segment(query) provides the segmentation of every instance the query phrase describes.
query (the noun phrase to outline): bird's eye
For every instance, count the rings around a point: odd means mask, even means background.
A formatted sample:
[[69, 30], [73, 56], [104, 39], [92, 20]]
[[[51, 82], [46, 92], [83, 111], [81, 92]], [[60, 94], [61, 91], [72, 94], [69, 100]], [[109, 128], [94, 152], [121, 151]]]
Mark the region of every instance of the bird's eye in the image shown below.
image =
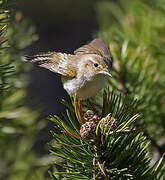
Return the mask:
[[97, 67], [98, 67], [98, 63], [94, 63], [94, 66]]

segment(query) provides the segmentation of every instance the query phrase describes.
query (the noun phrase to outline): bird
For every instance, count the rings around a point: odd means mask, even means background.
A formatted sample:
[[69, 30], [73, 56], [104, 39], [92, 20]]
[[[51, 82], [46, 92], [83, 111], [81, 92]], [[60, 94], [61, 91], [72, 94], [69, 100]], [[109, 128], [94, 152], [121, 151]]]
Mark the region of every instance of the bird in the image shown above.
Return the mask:
[[[76, 95], [79, 103], [79, 110], [81, 111], [82, 101], [83, 100], [95, 95], [99, 90], [103, 88], [105, 84], [108, 77], [112, 77], [110, 71], [112, 67], [113, 58], [111, 54], [110, 49], [106, 42], [100, 38], [96, 38], [89, 43], [80, 47], [74, 51], [74, 54], [69, 54], [58, 52], [53, 52], [55, 51], [45, 53], [41, 53], [34, 55], [30, 56], [28, 55], [24, 57], [31, 62], [49, 70], [56, 73], [61, 74], [62, 83], [64, 88], [69, 95]], [[81, 119], [82, 117], [82, 112], [79, 111]]]

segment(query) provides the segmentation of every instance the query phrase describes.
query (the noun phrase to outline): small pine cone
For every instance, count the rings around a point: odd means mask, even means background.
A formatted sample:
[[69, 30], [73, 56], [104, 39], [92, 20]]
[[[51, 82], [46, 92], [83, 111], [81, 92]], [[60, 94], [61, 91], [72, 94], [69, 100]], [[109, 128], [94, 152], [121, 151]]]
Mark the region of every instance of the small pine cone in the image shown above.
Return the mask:
[[91, 110], [87, 110], [85, 114], [84, 113], [84, 118], [85, 122], [90, 122], [88, 121], [93, 122], [97, 123], [99, 120], [100, 119], [98, 115], [97, 114], [93, 114], [95, 113]]
[[94, 139], [96, 135], [95, 132], [96, 134], [95, 130], [96, 132], [97, 123], [95, 122], [87, 122], [83, 124], [80, 129], [80, 134], [83, 140], [84, 139]]
[[85, 114], [84, 115], [84, 119], [86, 122], [90, 120], [94, 115], [94, 111], [90, 110], [87, 110]]
[[[104, 120], [100, 123], [100, 127], [102, 130], [104, 124], [104, 128], [107, 128], [107, 132], [109, 128], [111, 128], [111, 132], [112, 131], [116, 129], [118, 125], [118, 123], [117, 119], [114, 118], [110, 116], [108, 118], [104, 118]], [[106, 127], [107, 126], [109, 127]]]

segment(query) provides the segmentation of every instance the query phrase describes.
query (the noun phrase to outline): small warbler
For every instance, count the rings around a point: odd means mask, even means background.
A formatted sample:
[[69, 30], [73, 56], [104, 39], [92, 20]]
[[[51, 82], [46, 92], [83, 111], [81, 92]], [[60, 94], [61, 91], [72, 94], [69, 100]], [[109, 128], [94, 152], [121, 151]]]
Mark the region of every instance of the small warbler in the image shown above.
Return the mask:
[[107, 79], [107, 75], [111, 77], [110, 70], [112, 66], [112, 56], [110, 50], [108, 46], [103, 39], [97, 38], [99, 39], [95, 39], [88, 44], [81, 47], [74, 51], [74, 56], [73, 54], [69, 54], [58, 52], [54, 52], [42, 53], [37, 55], [31, 56], [26, 56], [27, 60], [40, 66], [50, 70], [51, 71], [62, 75], [62, 81], [64, 89], [68, 92], [69, 95], [76, 95], [78, 99], [86, 99], [94, 95], [99, 90], [104, 87], [105, 83]]

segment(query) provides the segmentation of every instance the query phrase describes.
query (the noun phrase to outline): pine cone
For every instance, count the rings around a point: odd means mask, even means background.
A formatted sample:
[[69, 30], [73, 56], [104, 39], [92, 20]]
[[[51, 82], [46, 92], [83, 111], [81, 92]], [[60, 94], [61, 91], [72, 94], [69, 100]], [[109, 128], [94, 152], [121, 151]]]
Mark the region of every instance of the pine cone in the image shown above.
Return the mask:
[[89, 110], [88, 109], [84, 115], [84, 120], [87, 122], [91, 121], [89, 122], [93, 122], [97, 123], [99, 120], [100, 119], [98, 115], [93, 112], [95, 111]]
[[108, 118], [104, 118], [104, 119], [100, 124], [100, 129], [102, 129], [104, 125], [104, 128], [107, 128], [107, 132], [108, 131], [110, 127], [112, 132], [114, 130], [117, 128], [118, 124], [117, 118], [116, 120], [114, 117], [109, 116]]
[[82, 125], [80, 129], [80, 134], [82, 138], [83, 139], [94, 139], [96, 135], [96, 128], [98, 123], [97, 123], [93, 121], [94, 122], [90, 121], [92, 122], [87, 122]]

